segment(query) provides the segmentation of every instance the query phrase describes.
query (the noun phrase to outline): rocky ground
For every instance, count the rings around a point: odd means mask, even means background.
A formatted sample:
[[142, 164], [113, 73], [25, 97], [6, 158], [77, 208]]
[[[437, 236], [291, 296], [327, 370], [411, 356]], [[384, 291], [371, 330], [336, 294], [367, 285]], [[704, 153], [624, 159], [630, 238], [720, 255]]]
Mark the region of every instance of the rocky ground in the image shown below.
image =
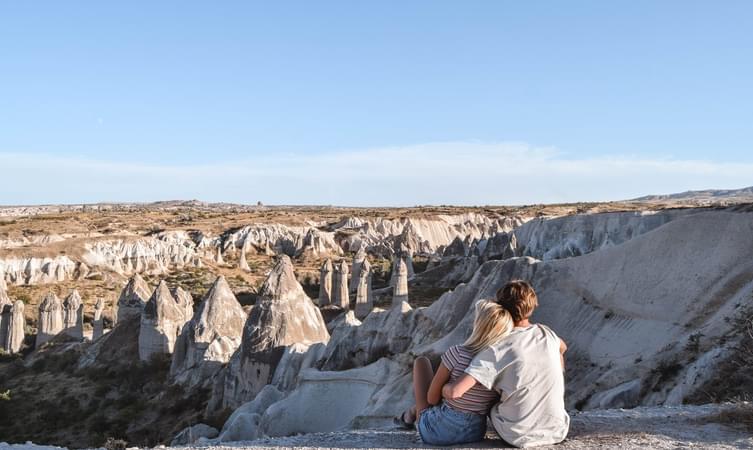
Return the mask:
[[[668, 449], [691, 448], [716, 449], [753, 449], [753, 437], [749, 422], [747, 426], [737, 418], [736, 413], [749, 414], [751, 405], [747, 404], [668, 407], [643, 407], [627, 410], [603, 410], [578, 413], [573, 416], [570, 435], [566, 441], [554, 446], [538, 447], [543, 450], [596, 449]], [[154, 447], [160, 449], [183, 448], [189, 450], [223, 450], [295, 448], [306, 449], [330, 448], [341, 449], [371, 448], [376, 449], [399, 449], [432, 448], [422, 444], [416, 432], [387, 430], [361, 430], [344, 432], [318, 433], [279, 438], [270, 438], [244, 442], [233, 442], [214, 445], [210, 443], [198, 444], [188, 447]], [[458, 447], [472, 449], [500, 448], [504, 444], [490, 431], [485, 441]], [[0, 450], [55, 450], [61, 448], [21, 444], [10, 445], [0, 442]]]

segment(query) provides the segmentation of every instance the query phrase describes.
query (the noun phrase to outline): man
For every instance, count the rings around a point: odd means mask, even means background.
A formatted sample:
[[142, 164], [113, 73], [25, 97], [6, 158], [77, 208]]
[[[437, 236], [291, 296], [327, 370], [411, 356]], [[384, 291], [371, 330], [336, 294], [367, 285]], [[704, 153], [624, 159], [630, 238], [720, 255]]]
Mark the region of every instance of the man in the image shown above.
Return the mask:
[[529, 318], [538, 304], [537, 296], [529, 283], [522, 281], [511, 281], [497, 292], [496, 301], [511, 313], [514, 323], [513, 331], [499, 343], [478, 353], [466, 369], [466, 374], [454, 383], [445, 385], [443, 395], [447, 398], [452, 398], [477, 382], [490, 389], [494, 388], [500, 392], [500, 402], [491, 409], [490, 416], [494, 428], [503, 440], [516, 447], [528, 447], [558, 443], [565, 439], [569, 428], [569, 418], [564, 405], [564, 356], [567, 346], [552, 330], [542, 324], [531, 324]]

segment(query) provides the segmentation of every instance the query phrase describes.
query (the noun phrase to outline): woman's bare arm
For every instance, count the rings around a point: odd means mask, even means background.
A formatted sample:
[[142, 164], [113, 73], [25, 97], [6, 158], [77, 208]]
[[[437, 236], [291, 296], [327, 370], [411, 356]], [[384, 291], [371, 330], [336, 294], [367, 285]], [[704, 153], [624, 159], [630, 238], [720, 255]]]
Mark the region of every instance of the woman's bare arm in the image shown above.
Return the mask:
[[430, 405], [437, 405], [441, 401], [442, 395], [442, 387], [446, 384], [450, 377], [450, 373], [446, 366], [441, 362], [433, 378], [427, 394], [427, 400]]
[[462, 397], [470, 388], [474, 386], [477, 382], [473, 377], [467, 374], [465, 374], [454, 382], [445, 384], [442, 390], [442, 396], [447, 399], [454, 399]]
[[427, 400], [430, 405], [435, 405], [439, 404], [442, 398], [442, 387], [446, 384], [450, 377], [450, 373], [447, 367], [441, 362], [431, 382], [427, 395]]

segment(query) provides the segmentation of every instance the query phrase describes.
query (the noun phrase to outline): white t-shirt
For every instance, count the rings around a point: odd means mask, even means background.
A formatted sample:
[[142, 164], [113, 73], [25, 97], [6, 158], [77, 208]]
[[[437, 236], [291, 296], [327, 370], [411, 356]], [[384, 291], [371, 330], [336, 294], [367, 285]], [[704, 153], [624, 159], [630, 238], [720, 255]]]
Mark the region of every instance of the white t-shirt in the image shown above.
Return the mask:
[[564, 407], [564, 379], [560, 357], [560, 339], [552, 330], [540, 323], [523, 328], [514, 328], [510, 334], [497, 344], [478, 353], [465, 371], [486, 388], [500, 390], [500, 402], [491, 409], [490, 416], [495, 430], [505, 441], [517, 447], [528, 447], [558, 443], [564, 440], [568, 432], [570, 419]]

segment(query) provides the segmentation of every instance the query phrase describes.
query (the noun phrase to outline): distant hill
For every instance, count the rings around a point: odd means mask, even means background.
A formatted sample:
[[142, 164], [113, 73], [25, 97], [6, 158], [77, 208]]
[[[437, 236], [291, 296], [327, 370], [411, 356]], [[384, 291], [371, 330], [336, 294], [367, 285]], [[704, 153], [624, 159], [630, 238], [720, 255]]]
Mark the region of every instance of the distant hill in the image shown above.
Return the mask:
[[753, 186], [739, 189], [714, 189], [691, 191], [687, 191], [679, 193], [660, 195], [649, 195], [629, 200], [636, 202], [655, 202], [674, 201], [683, 202], [687, 201], [698, 202], [721, 202], [725, 201], [740, 202], [753, 201]]

